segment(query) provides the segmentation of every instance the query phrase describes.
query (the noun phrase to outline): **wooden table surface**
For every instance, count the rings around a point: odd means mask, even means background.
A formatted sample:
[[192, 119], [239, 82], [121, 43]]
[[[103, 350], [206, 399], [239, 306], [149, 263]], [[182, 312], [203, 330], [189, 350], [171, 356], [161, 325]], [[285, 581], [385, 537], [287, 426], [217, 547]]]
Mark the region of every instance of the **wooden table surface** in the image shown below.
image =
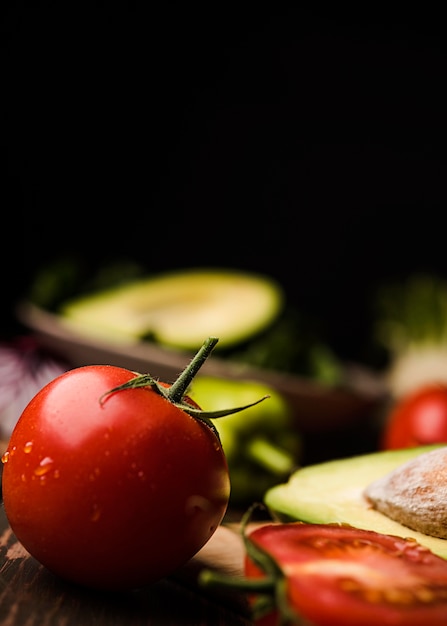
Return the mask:
[[162, 580], [146, 588], [130, 592], [107, 594], [74, 586], [56, 577], [29, 555], [14, 535], [8, 523], [3, 507], [0, 507], [0, 626], [179, 626], [183, 625], [200, 626], [252, 626], [246, 600], [236, 594], [205, 592], [197, 586], [197, 575], [202, 567], [216, 567], [221, 571], [233, 574], [241, 573], [243, 552], [240, 538], [236, 532], [224, 526], [219, 529], [197, 556], [174, 576]]

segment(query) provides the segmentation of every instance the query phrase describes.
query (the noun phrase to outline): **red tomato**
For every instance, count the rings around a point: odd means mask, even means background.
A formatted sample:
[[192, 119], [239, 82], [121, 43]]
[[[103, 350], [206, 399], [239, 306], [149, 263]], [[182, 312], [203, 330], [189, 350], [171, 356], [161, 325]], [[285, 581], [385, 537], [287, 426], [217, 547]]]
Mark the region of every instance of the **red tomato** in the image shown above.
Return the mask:
[[170, 574], [195, 554], [210, 538], [223, 518], [227, 507], [230, 488], [227, 462], [216, 433], [206, 424], [190, 415], [150, 387], [127, 389], [103, 395], [135, 377], [135, 373], [119, 367], [99, 365], [82, 367], [66, 372], [45, 386], [25, 408], [13, 432], [3, 460], [3, 494], [5, 511], [14, 533], [28, 551], [47, 568], [64, 578], [83, 585], [105, 589], [135, 588]]
[[395, 449], [411, 447], [435, 443], [447, 443], [447, 386], [442, 384], [432, 384], [423, 387], [398, 400], [389, 414], [384, 427], [381, 445], [382, 449]]
[[[249, 542], [268, 556], [286, 579], [285, 593], [288, 607], [295, 612], [296, 620], [287, 623], [303, 624], [300, 619], [304, 618], [316, 626], [444, 626], [447, 622], [447, 562], [414, 541], [340, 525], [309, 524], [294, 522], [281, 524], [268, 524], [253, 531], [248, 538]], [[266, 572], [275, 577], [275, 571], [265, 572], [247, 552], [245, 567], [247, 578], [265, 578]], [[258, 623], [274, 624], [275, 615], [271, 613]]]

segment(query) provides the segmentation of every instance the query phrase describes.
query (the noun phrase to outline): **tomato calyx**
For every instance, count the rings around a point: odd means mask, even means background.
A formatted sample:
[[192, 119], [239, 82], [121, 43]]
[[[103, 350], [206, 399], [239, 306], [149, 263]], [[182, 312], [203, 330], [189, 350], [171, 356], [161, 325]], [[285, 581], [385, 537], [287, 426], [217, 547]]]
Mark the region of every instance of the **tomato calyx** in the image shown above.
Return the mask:
[[275, 559], [267, 552], [253, 542], [247, 533], [247, 526], [253, 513], [256, 508], [266, 508], [260, 503], [256, 502], [250, 506], [242, 518], [241, 523], [241, 534], [247, 555], [259, 568], [263, 572], [263, 576], [258, 578], [238, 577], [222, 574], [216, 571], [208, 569], [202, 570], [199, 576], [199, 584], [206, 588], [226, 588], [244, 594], [254, 594], [251, 606], [252, 615], [255, 621], [273, 613], [278, 614], [278, 626], [306, 624], [290, 605], [287, 596], [287, 578]]
[[100, 398], [100, 404], [104, 403], [109, 396], [115, 393], [130, 389], [143, 388], [150, 388], [178, 408], [196, 419], [205, 423], [216, 435], [220, 439], [219, 434], [212, 420], [242, 411], [258, 404], [270, 396], [266, 395], [255, 401], [246, 405], [232, 408], [213, 411], [205, 411], [188, 401], [187, 391], [192, 381], [211, 353], [218, 341], [217, 337], [209, 337], [204, 342], [199, 350], [172, 385], [168, 386], [163, 385], [156, 379], [149, 374], [138, 374], [127, 382], [104, 393]]

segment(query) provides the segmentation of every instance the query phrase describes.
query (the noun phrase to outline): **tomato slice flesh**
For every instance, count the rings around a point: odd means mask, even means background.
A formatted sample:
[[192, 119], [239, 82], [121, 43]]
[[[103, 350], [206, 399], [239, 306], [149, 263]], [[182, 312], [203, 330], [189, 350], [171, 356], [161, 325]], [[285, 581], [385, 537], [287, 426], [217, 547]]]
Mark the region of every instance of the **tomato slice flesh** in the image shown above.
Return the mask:
[[[319, 626], [439, 626], [447, 624], [447, 562], [414, 541], [345, 526], [332, 524], [308, 524], [294, 522], [287, 524], [268, 524], [250, 533], [250, 540], [270, 555], [276, 562], [288, 580], [288, 599], [291, 606], [301, 615]], [[263, 575], [247, 554], [246, 561], [246, 576]]]

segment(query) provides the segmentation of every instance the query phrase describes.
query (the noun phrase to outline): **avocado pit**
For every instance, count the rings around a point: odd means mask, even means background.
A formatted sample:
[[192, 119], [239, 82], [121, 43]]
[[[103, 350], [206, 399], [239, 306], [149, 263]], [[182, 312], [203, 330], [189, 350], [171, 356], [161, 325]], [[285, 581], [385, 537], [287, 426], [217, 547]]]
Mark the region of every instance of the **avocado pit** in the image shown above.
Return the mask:
[[447, 446], [423, 453], [401, 465], [389, 473], [371, 483], [364, 489], [363, 494], [371, 507], [392, 519], [409, 528], [433, 537], [447, 539]]

